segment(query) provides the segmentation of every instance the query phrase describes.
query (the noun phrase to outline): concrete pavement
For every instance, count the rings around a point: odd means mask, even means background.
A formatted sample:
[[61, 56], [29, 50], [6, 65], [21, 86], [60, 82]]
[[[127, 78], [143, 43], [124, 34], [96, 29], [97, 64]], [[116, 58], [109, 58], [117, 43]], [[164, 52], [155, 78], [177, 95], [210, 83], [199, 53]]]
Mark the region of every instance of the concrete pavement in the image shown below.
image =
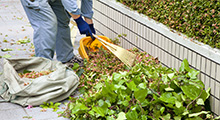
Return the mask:
[[[31, 26], [21, 5], [20, 0], [0, 0], [0, 55], [0, 74], [2, 74], [3, 70], [2, 62], [4, 58], [28, 57], [29, 57], [33, 56], [34, 52], [33, 42], [32, 40], [33, 34], [33, 30]], [[36, 107], [28, 109], [12, 103], [0, 103], [0, 120], [23, 120], [27, 119], [34, 120], [67, 120], [67, 118], [59, 117], [58, 119], [58, 115], [57, 112], [53, 112], [53, 109], [47, 109], [47, 111], [43, 112], [42, 113], [42, 108], [38, 107]], [[79, 41], [83, 36], [79, 35], [79, 33], [77, 27], [70, 24], [70, 26], [72, 29], [72, 38], [74, 46], [74, 52], [77, 56], [78, 54]], [[61, 111], [65, 109], [64, 103], [59, 107], [58, 111]], [[25, 43], [24, 44], [20, 44], [21, 40], [25, 41]], [[31, 40], [28, 43], [27, 40]], [[68, 102], [66, 101], [61, 101], [64, 102]], [[0, 100], [2, 100], [1, 96]]]

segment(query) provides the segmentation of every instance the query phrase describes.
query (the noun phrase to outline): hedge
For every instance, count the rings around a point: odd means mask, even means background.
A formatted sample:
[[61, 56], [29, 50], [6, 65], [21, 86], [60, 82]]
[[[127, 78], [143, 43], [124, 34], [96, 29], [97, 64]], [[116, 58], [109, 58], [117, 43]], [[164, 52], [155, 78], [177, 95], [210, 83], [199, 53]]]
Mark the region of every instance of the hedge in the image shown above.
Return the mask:
[[136, 11], [149, 17], [179, 32], [184, 34], [193, 40], [197, 40], [205, 44], [207, 44], [214, 48], [220, 48], [220, 28], [219, 30], [220, 24], [220, 1], [218, 0], [117, 0], [115, 1], [120, 2], [125, 5]]

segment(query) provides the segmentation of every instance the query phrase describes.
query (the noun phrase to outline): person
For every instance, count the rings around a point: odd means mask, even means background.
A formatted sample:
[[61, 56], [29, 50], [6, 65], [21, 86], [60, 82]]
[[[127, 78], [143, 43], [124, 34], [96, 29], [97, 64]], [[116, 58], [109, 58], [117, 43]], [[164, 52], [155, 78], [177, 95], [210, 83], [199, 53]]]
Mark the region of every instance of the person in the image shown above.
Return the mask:
[[[47, 58], [52, 60], [56, 52], [57, 60], [62, 62], [62, 63], [72, 67], [75, 62], [79, 63], [80, 66], [83, 66], [83, 60], [74, 55], [73, 51], [73, 47], [71, 42], [70, 29], [69, 24], [71, 16], [76, 23], [81, 34], [85, 34], [88, 36], [92, 36], [92, 34], [96, 32], [94, 28], [93, 19], [92, 21], [93, 14], [92, 7], [93, 3], [92, 0], [81, 0], [81, 8], [79, 8], [77, 4], [77, 0], [21, 0], [21, 3], [28, 18], [34, 30], [33, 41], [35, 48], [35, 53], [36, 57], [42, 57]], [[94, 39], [94, 37], [91, 38]]]

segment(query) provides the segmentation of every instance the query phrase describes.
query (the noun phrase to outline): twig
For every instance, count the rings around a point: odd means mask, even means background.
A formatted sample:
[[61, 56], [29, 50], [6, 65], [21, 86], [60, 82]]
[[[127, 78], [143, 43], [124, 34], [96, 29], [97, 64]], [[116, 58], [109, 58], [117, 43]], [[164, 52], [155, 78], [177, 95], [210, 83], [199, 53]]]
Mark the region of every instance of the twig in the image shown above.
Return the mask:
[[202, 89], [199, 95], [200, 96], [198, 96], [192, 101], [187, 105], [186, 109], [188, 110], [189, 105], [191, 105], [194, 101], [195, 103], [195, 99], [196, 101], [201, 95], [203, 91], [203, 89]]
[[144, 116], [144, 111], [139, 100], [136, 101], [138, 102], [140, 108], [141, 108], [142, 113]]

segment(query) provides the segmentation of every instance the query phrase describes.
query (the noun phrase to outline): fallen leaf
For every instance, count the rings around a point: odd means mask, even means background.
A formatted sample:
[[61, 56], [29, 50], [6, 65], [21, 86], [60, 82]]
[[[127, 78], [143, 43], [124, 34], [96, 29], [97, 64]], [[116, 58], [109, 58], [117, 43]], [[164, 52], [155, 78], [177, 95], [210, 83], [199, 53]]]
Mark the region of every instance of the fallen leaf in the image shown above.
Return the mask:
[[4, 37], [3, 43], [4, 42], [8, 42]]
[[12, 56], [8, 54], [6, 54], [1, 57], [3, 58], [11, 58]]
[[7, 48], [5, 48], [3, 49], [0, 50], [4, 52], [9, 51], [13, 51], [13, 49]]
[[25, 39], [20, 39], [16, 42], [19, 44], [25, 44], [30, 42], [30, 38], [23, 38]]

